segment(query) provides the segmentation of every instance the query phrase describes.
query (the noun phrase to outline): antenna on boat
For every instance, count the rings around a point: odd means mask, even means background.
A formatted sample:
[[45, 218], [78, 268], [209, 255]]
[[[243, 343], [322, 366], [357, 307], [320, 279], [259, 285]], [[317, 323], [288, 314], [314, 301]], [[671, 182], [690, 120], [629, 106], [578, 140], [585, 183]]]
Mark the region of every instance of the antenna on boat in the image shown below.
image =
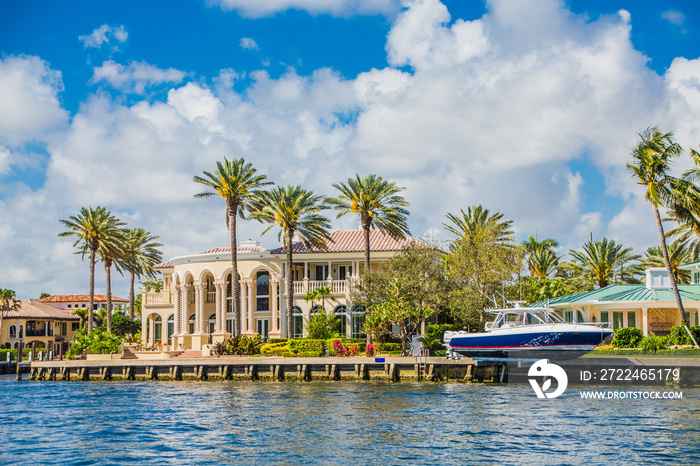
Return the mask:
[[484, 293], [482, 291], [475, 288], [475, 290], [486, 298], [494, 304], [495, 308], [498, 308], [498, 304], [496, 300], [490, 297]]

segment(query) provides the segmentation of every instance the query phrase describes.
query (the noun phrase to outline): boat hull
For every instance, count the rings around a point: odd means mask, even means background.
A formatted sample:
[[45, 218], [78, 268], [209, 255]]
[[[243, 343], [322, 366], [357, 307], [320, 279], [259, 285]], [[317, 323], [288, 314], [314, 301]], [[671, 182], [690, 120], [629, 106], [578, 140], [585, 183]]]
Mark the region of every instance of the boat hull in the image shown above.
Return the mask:
[[613, 334], [612, 330], [595, 327], [576, 325], [556, 325], [549, 329], [532, 329], [524, 328], [497, 330], [491, 332], [474, 334], [462, 333], [455, 334], [446, 345], [452, 352], [465, 356], [474, 357], [527, 358], [570, 359], [578, 357], [587, 353], [603, 342]]

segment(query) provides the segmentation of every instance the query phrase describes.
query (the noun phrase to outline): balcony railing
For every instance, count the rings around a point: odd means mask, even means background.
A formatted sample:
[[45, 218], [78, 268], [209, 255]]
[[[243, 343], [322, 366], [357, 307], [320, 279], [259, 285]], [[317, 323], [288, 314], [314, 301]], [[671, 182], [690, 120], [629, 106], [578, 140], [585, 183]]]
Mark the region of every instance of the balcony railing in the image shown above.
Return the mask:
[[170, 292], [145, 292], [145, 304], [147, 305], [170, 304], [172, 304], [171, 296]]
[[[309, 291], [312, 291], [320, 287], [330, 287], [332, 295], [341, 295], [346, 294], [351, 291], [353, 286], [357, 286], [362, 281], [359, 279], [355, 279], [350, 282], [351, 289], [348, 291], [348, 280], [309, 280], [293, 281], [294, 295], [303, 294]], [[282, 287], [284, 295], [286, 295], [286, 287]]]

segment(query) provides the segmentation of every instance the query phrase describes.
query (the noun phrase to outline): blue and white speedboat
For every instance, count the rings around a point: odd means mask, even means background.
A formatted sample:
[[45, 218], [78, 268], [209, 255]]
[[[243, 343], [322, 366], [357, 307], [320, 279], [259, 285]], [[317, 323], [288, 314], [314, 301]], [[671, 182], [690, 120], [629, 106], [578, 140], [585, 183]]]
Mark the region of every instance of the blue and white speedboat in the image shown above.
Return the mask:
[[496, 315], [494, 321], [486, 323], [486, 331], [482, 333], [454, 332], [445, 332], [444, 339], [448, 358], [467, 356], [474, 358], [559, 359], [571, 359], [589, 352], [612, 336], [615, 332], [608, 328], [609, 323], [567, 323], [550, 308], [525, 308], [516, 303], [514, 308], [487, 310]]

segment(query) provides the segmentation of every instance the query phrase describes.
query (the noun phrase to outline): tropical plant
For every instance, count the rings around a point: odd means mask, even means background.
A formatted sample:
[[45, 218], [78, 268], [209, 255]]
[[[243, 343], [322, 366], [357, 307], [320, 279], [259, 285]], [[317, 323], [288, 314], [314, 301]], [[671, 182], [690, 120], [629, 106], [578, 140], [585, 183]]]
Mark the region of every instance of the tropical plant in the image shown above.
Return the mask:
[[98, 248], [98, 252], [105, 268], [106, 276], [106, 331], [111, 333], [112, 329], [111, 323], [113, 310], [111, 287], [111, 269], [112, 265], [117, 264], [117, 269], [121, 274], [121, 265], [126, 259], [126, 242], [123, 230], [117, 230], [108, 234], [113, 235], [107, 240], [102, 242]]
[[148, 292], [153, 291], [157, 293], [161, 292], [163, 288], [163, 282], [164, 281], [160, 280], [150, 279], [152, 280], [147, 280], [143, 282], [141, 282], [142, 287], [143, 285], [144, 290]]
[[237, 216], [244, 220], [246, 213], [250, 211], [253, 202], [258, 196], [264, 186], [271, 184], [265, 175], [258, 174], [256, 169], [242, 158], [231, 160], [224, 158], [224, 162], [217, 162], [217, 168], [213, 173], [206, 171], [202, 172], [205, 177], [195, 176], [194, 181], [208, 187], [212, 191], [206, 191], [196, 194], [194, 198], [202, 198], [214, 196], [218, 196], [226, 201], [226, 222], [230, 231], [232, 274], [232, 298], [234, 318], [234, 327], [233, 332], [235, 336], [241, 333], [240, 286], [240, 280], [237, 261], [237, 226], [236, 222]]
[[682, 302], [672, 270], [666, 243], [664, 231], [659, 211], [659, 207], [668, 207], [676, 203], [683, 205], [682, 198], [678, 194], [686, 190], [688, 184], [670, 174], [672, 160], [681, 153], [681, 146], [672, 140], [672, 133], [662, 133], [657, 127], [652, 127], [639, 134], [640, 140], [631, 153], [632, 163], [627, 164], [628, 169], [637, 183], [645, 188], [644, 198], [653, 208], [659, 233], [659, 239], [663, 257], [679, 312], [681, 322], [685, 322], [685, 314]]
[[656, 352], [664, 348], [665, 342], [665, 338], [657, 336], [650, 335], [650, 336], [645, 337], [641, 340], [640, 344], [640, 348], [645, 351], [652, 352]]
[[51, 295], [45, 292], [44, 292], [40, 293], [40, 295], [39, 300], [50, 297]]
[[307, 331], [309, 339], [320, 339], [324, 340], [338, 337], [339, 327], [339, 318], [332, 313], [328, 313], [323, 309], [311, 315], [309, 319], [306, 320]]
[[[615, 281], [616, 268], [623, 270], [626, 263], [639, 261], [640, 256], [633, 253], [632, 247], [624, 247], [613, 240], [604, 238], [600, 240], [591, 239], [584, 244], [582, 250], [570, 250], [569, 252], [573, 259], [564, 263], [564, 267], [571, 272], [569, 283], [575, 288], [580, 288], [583, 284], [588, 289], [592, 289], [596, 286], [603, 288]], [[621, 272], [621, 277], [624, 277], [624, 272]]]
[[611, 346], [617, 348], [636, 348], [640, 343], [644, 337], [643, 333], [639, 328], [633, 327], [625, 327], [623, 328], [619, 328], [615, 331], [613, 340], [611, 342]]
[[129, 317], [133, 320], [135, 313], [135, 278], [144, 276], [153, 279], [156, 275], [153, 267], [162, 261], [162, 253], [158, 248], [162, 247], [162, 244], [157, 242], [158, 236], [152, 236], [151, 233], [141, 228], [131, 228], [125, 230], [125, 258], [122, 264], [122, 268], [127, 271], [130, 275]]
[[80, 328], [84, 327], [87, 321], [89, 312], [88, 308], [77, 308], [73, 310], [73, 314], [79, 317], [80, 319]]
[[141, 331], [141, 324], [130, 317], [125, 315], [121, 312], [117, 311], [113, 316], [112, 321], [112, 333], [121, 337], [126, 337], [129, 335], [133, 335]]
[[16, 291], [9, 289], [0, 289], [0, 341], [2, 341], [2, 337], [3, 319], [6, 312], [14, 311], [19, 310], [21, 306], [21, 302], [16, 298]]
[[446, 230], [455, 235], [457, 239], [452, 241], [464, 240], [468, 241], [472, 240], [482, 232], [489, 231], [489, 236], [494, 244], [509, 244], [513, 241], [514, 233], [512, 230], [512, 220], [503, 221], [504, 214], [498, 212], [491, 215], [489, 210], [484, 208], [480, 205], [468, 207], [467, 213], [460, 209], [461, 217], [450, 213], [446, 215], [451, 224], [444, 223]]
[[[685, 244], [677, 241], [667, 246], [672, 273], [677, 284], [690, 284], [690, 271], [679, 269], [679, 266], [686, 264], [692, 261], [692, 256]], [[664, 259], [662, 250], [660, 246], [652, 246], [647, 249], [640, 264], [640, 268], [645, 270], [651, 267], [665, 267]]]
[[77, 332], [67, 354], [67, 359], [73, 359], [74, 357], [82, 354], [84, 350], [89, 350], [91, 354], [114, 354], [118, 352], [120, 346], [123, 342], [123, 338], [106, 331], [101, 328], [97, 328], [91, 332], [87, 332], [87, 328], [83, 328]]
[[92, 331], [93, 325], [95, 266], [97, 252], [101, 248], [115, 246], [111, 244], [118, 240], [119, 230], [124, 224], [110, 213], [106, 208], [99, 206], [95, 208], [82, 208], [77, 216], [70, 216], [68, 220], [59, 220], [68, 230], [61, 233], [57, 236], [62, 237], [73, 236], [77, 238], [73, 245], [78, 248], [77, 254], [81, 254], [84, 260], [85, 253], [89, 253], [90, 261], [90, 279], [88, 325], [88, 331]]
[[327, 248], [326, 242], [331, 240], [329, 232], [330, 224], [329, 220], [318, 212], [329, 208], [324, 198], [300, 187], [291, 185], [286, 187], [277, 187], [269, 191], [262, 192], [252, 205], [250, 217], [256, 220], [271, 224], [261, 233], [264, 234], [274, 226], [279, 226], [278, 240], [282, 242], [286, 252], [287, 275], [286, 273], [287, 311], [287, 336], [292, 337], [293, 314], [292, 312], [294, 295], [292, 272], [293, 258], [293, 241], [296, 235], [307, 248], [312, 249], [323, 250]]
[[556, 240], [549, 238], [539, 241], [531, 235], [524, 241], [522, 245], [524, 249], [526, 257], [527, 265], [530, 276], [542, 279], [552, 276], [555, 271], [561, 257], [556, 255], [554, 251], [559, 245]]
[[402, 239], [410, 233], [407, 223], [408, 212], [405, 208], [410, 205], [400, 194], [405, 188], [399, 187], [393, 182], [386, 181], [382, 177], [372, 174], [362, 177], [358, 174], [353, 178], [349, 178], [346, 183], [332, 184], [340, 193], [337, 197], [327, 200], [338, 212], [337, 219], [348, 213], [359, 214], [361, 226], [364, 232], [364, 264], [365, 270], [370, 270], [370, 229], [377, 229], [389, 235], [395, 239]]
[[332, 295], [332, 291], [330, 287], [326, 286], [322, 286], [310, 291], [309, 290], [303, 299], [308, 302], [314, 303], [320, 300], [321, 302], [321, 307], [324, 312], [326, 311], [325, 304], [326, 300], [337, 302], [337, 301]]

